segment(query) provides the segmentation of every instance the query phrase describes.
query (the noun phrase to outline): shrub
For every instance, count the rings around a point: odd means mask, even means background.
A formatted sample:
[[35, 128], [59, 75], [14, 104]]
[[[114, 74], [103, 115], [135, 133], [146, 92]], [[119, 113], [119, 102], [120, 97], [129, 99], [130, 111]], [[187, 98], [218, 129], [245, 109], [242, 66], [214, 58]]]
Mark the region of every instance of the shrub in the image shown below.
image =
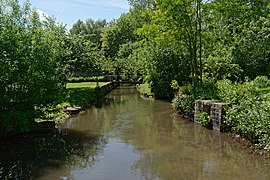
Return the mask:
[[208, 128], [211, 128], [213, 123], [212, 124], [212, 120], [208, 113], [204, 112], [203, 112], [197, 116], [201, 121], [202, 125]]
[[81, 82], [98, 82], [96, 81], [101, 82], [105, 82], [106, 80], [105, 76], [95, 76], [91, 77], [73, 77], [68, 79], [69, 84], [70, 83]]
[[[226, 111], [226, 124], [232, 127], [232, 131], [239, 134], [244, 137], [252, 141], [253, 143], [262, 148], [270, 148], [270, 102], [268, 98], [270, 94], [263, 94], [256, 93], [256, 87], [257, 86], [255, 81], [248, 82], [247, 80], [244, 84], [234, 83], [228, 80], [218, 81], [219, 95], [222, 101], [227, 102], [231, 104]], [[266, 79], [264, 78], [257, 78], [257, 83], [259, 79], [264, 79], [262, 82]]]
[[255, 87], [260, 88], [266, 88], [270, 86], [270, 81], [267, 76], [259, 76], [255, 78], [253, 82]]
[[172, 104], [173, 108], [182, 112], [183, 113], [193, 114], [194, 112], [194, 105], [195, 99], [193, 95], [181, 94], [181, 93], [177, 95], [176, 96], [172, 101]]
[[145, 83], [140, 85], [139, 88], [140, 94], [145, 95], [143, 94], [149, 95], [153, 95], [153, 93], [151, 91], [151, 87], [150, 83], [146, 82]]
[[222, 102], [234, 104], [239, 104], [241, 100], [243, 100], [247, 99], [247, 98], [255, 95], [256, 93], [256, 89], [253, 84], [254, 83], [250, 82], [247, 81], [242, 84], [236, 83], [234, 83], [229, 80], [221, 80], [223, 81], [218, 81], [217, 85], [218, 89], [218, 94], [219, 98]]
[[180, 87], [179, 90], [178, 94], [175, 97], [172, 102], [172, 105], [175, 109], [180, 110], [189, 114], [193, 114], [194, 112], [194, 106], [195, 100], [200, 99], [217, 99], [218, 97], [218, 91], [217, 87], [214, 82], [213, 82], [209, 80], [207, 81], [205, 81], [202, 85], [196, 84], [184, 86]]
[[231, 126], [233, 131], [251, 140], [259, 146], [261, 147], [265, 147], [269, 148], [270, 142], [270, 106], [269, 101], [266, 100], [266, 96], [265, 95], [261, 97], [256, 96], [252, 96], [245, 99], [240, 100], [239, 104], [234, 104], [229, 108], [228, 108], [226, 113], [227, 115], [226, 119], [226, 123]]
[[[197, 85], [181, 87], [177, 96], [173, 100], [172, 104], [175, 109], [181, 110], [189, 113], [193, 113], [194, 109], [194, 101], [197, 99], [214, 99], [219, 100], [223, 102], [230, 103], [226, 110], [226, 114], [225, 123], [230, 127], [232, 131], [252, 141], [254, 145], [264, 149], [270, 150], [270, 93], [258, 93], [257, 89], [259, 88], [266, 87], [267, 82], [269, 81], [267, 77], [258, 77], [253, 81], [247, 81], [242, 84], [238, 83], [234, 83], [230, 80], [226, 80], [218, 81], [216, 85], [210, 81], [206, 82], [200, 86]], [[211, 125], [211, 119], [207, 113], [203, 113], [198, 116], [204, 126], [208, 126]]]

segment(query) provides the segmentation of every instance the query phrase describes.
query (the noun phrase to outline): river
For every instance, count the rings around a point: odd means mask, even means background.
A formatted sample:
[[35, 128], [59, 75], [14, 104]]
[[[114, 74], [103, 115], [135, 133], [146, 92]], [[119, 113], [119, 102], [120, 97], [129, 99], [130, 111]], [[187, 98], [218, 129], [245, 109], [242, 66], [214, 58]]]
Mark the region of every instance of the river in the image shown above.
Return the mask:
[[59, 127], [59, 134], [47, 134], [32, 136], [28, 135], [9, 138], [0, 143], [0, 179], [30, 179], [51, 180], [66, 179], [89, 180], [133, 180], [147, 179], [151, 180], [212, 179], [270, 179], [269, 162], [262, 159], [258, 156], [251, 154], [249, 149], [244, 147], [226, 134], [221, 134], [215, 131], [206, 129], [183, 118], [172, 109], [169, 102], [141, 98], [135, 88], [131, 86], [123, 86], [114, 90], [106, 96], [106, 100], [101, 108], [92, 108], [71, 118]]

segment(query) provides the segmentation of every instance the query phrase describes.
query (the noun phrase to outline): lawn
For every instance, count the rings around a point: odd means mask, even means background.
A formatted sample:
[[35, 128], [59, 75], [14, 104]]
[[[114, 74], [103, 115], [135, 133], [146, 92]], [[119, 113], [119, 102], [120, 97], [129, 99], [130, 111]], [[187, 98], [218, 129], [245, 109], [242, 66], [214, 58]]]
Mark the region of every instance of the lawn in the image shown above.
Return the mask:
[[[78, 88], [93, 88], [97, 87], [97, 82], [82, 82], [80, 83], [67, 83], [67, 89]], [[109, 82], [99, 82], [98, 85], [101, 86], [102, 86], [108, 83]]]
[[[270, 96], [270, 87], [266, 87], [268, 88], [258, 88], [256, 91], [261, 94], [268, 94], [268, 96]], [[270, 97], [269, 97], [269, 98], [270, 98]]]
[[[39, 116], [36, 120], [38, 122], [53, 120], [57, 123], [58, 122], [60, 122], [68, 117], [68, 113], [64, 112], [64, 108], [68, 106], [73, 107], [79, 107], [84, 109], [85, 108], [90, 107], [95, 104], [96, 100], [96, 96], [95, 87], [97, 87], [97, 82], [83, 82], [81, 83], [68, 83], [67, 85], [67, 89], [58, 90], [54, 92], [52, 92], [46, 97], [47, 99], [45, 105], [37, 106], [35, 107], [36, 113], [40, 115]], [[99, 82], [98, 85], [102, 86], [108, 83], [106, 82]]]

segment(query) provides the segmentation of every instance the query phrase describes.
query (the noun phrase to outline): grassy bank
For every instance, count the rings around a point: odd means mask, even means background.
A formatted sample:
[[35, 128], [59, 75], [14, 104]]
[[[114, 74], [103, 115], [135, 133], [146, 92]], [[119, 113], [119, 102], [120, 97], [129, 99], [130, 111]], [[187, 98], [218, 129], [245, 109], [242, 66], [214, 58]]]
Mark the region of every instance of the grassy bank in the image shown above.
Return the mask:
[[68, 83], [66, 87], [67, 87], [67, 89], [82, 88], [94, 88], [98, 86], [102, 86], [108, 83], [109, 82], [97, 82], [99, 83], [95, 82], [81, 82], [77, 83]]
[[98, 82], [96, 81], [101, 82], [105, 82], [107, 81], [105, 76], [95, 76], [91, 77], [76, 77], [70, 78], [66, 81], [68, 81], [68, 83], [72, 83], [85, 82]]
[[71, 107], [84, 109], [93, 106], [96, 102], [97, 98], [96, 97], [96, 87], [106, 85], [104, 84], [108, 84], [104, 82], [98, 84], [95, 82], [84, 82], [82, 83], [68, 83], [67, 85], [67, 89], [59, 90], [54, 92], [49, 95], [48, 96], [46, 100], [48, 102], [43, 105], [35, 107], [36, 113], [38, 114], [38, 118], [36, 118], [36, 121], [39, 122], [49, 121], [53, 121], [57, 124], [63, 121], [69, 116], [68, 112], [64, 112], [66, 107]]

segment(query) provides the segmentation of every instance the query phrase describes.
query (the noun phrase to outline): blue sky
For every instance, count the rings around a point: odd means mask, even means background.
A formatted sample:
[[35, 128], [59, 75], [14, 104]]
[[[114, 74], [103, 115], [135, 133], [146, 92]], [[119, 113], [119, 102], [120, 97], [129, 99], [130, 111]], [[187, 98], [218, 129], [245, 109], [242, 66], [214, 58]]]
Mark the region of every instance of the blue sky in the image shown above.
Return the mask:
[[[67, 24], [67, 29], [71, 28], [74, 23], [79, 19], [84, 20], [91, 18], [95, 20], [102, 19], [110, 20], [119, 18], [122, 13], [129, 11], [129, 6], [127, 0], [29, 0], [32, 6], [46, 13], [50, 16], [54, 16], [58, 21]], [[18, 0], [22, 3], [26, 0]]]

